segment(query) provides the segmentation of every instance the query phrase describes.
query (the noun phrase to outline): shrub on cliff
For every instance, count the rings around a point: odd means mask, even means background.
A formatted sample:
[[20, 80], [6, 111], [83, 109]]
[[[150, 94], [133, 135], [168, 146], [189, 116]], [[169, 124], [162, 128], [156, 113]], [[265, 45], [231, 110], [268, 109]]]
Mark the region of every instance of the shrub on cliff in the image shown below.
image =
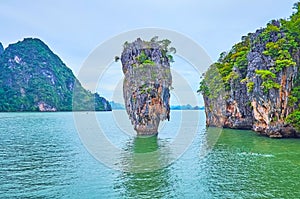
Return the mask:
[[286, 122], [293, 125], [300, 133], [300, 110], [296, 110], [298, 111], [295, 111], [286, 118]]

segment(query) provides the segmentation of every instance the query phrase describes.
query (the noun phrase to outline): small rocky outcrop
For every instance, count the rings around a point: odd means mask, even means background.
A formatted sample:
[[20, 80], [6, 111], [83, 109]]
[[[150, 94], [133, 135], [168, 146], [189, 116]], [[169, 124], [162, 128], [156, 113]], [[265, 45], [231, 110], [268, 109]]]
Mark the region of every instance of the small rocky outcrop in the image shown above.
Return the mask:
[[[300, 137], [299, 129], [295, 123], [290, 123], [288, 118], [299, 109], [300, 83], [299, 78], [300, 54], [299, 39], [293, 28], [293, 16], [290, 21], [278, 21], [274, 20], [268, 24], [266, 28], [260, 29], [254, 33], [250, 33], [246, 36], [242, 37], [242, 41], [234, 45], [230, 51], [222, 53], [219, 60], [211, 66], [204, 76], [200, 86], [199, 92], [203, 94], [205, 103], [206, 121], [207, 125], [220, 127], [242, 129], [251, 129], [263, 135], [274, 138], [291, 137]], [[299, 11], [293, 15], [299, 15]], [[292, 118], [294, 122], [296, 118]]]
[[170, 70], [170, 63], [173, 59], [169, 53], [171, 48], [167, 46], [171, 43], [167, 40], [157, 41], [157, 38], [154, 38], [149, 42], [138, 39], [131, 43], [126, 42], [124, 45], [124, 49], [121, 58], [123, 72], [125, 76], [123, 84], [123, 94], [126, 110], [133, 125], [138, 135], [148, 135], [157, 134], [160, 121], [170, 119], [170, 90], [172, 82], [172, 78]]

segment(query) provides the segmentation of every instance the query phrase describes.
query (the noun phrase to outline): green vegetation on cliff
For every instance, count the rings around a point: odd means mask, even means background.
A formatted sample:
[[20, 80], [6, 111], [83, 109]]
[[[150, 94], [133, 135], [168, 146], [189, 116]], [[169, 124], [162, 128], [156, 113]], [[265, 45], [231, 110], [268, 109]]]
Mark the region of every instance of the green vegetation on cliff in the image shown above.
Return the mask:
[[215, 63], [209, 68], [200, 84], [200, 88], [199, 88], [198, 92], [207, 93], [209, 89], [211, 93], [208, 95], [212, 98], [219, 97], [220, 91], [226, 90], [230, 90], [230, 80], [235, 79], [239, 76], [232, 68], [237, 68], [241, 73], [241, 78], [245, 78], [248, 63], [247, 59], [247, 55], [250, 49], [249, 36], [244, 36], [246, 37], [242, 37], [242, 41], [234, 45], [230, 51], [221, 53], [219, 60]]
[[[274, 67], [270, 68], [270, 73], [281, 71], [285, 67], [296, 66], [296, 63], [293, 57], [293, 55], [299, 51], [300, 35], [300, 18], [299, 7], [300, 3], [296, 3], [294, 7], [297, 11], [291, 16], [289, 20], [280, 19], [280, 27], [274, 25], [270, 22], [267, 26], [259, 36], [256, 40], [262, 40], [266, 42], [264, 54], [271, 57], [275, 62]], [[232, 70], [235, 68], [239, 69], [240, 73], [240, 78], [244, 80], [248, 64], [247, 56], [249, 51], [251, 51], [250, 38], [251, 32], [247, 36], [242, 36], [242, 41], [234, 45], [230, 51], [221, 53], [220, 57], [216, 63], [214, 63], [206, 74], [207, 76], [213, 68], [217, 70], [216, 72], [220, 74], [226, 89], [226, 90], [230, 90], [230, 81], [235, 78], [237, 78], [237, 74]], [[200, 84], [199, 92], [206, 92], [205, 84], [209, 82], [213, 82], [216, 80], [213, 78], [209, 78], [205, 77]], [[276, 34], [278, 38], [277, 42], [268, 42], [273, 34]]]
[[[73, 102], [76, 106], [76, 110], [110, 110], [110, 106], [108, 102], [97, 94], [93, 94], [83, 88], [70, 69], [62, 62], [60, 58], [51, 51], [48, 46], [38, 39], [27, 38], [22, 41], [9, 45], [0, 56], [0, 111], [71, 111]], [[74, 89], [76, 89], [77, 97], [73, 96]]]
[[[133, 62], [132, 66], [141, 66], [150, 65], [154, 66], [156, 64], [154, 60], [152, 60], [151, 55], [147, 56], [147, 51], [151, 50], [151, 49], [159, 47], [161, 51], [160, 61], [165, 62], [163, 61], [174, 62], [174, 59], [172, 55], [176, 53], [176, 48], [171, 46], [170, 47], [171, 41], [167, 39], [160, 40], [159, 41], [158, 36], [154, 36], [150, 41], [143, 41], [143, 46], [140, 46], [142, 49], [137, 56], [133, 58]], [[128, 48], [131, 44], [127, 41], [123, 44], [124, 49]], [[120, 58], [119, 56], [115, 56], [115, 62], [119, 62]], [[141, 40], [140, 37], [139, 40]], [[157, 59], [156, 62], [158, 61]]]
[[[290, 104], [293, 103], [295, 108], [295, 110], [288, 116], [286, 121], [294, 125], [300, 132], [300, 109], [299, 105], [300, 99], [300, 78], [299, 71], [300, 67], [298, 67], [298, 74], [296, 80], [294, 81], [294, 85], [295, 85], [292, 90], [290, 97], [289, 95]], [[296, 9], [296, 12], [291, 16], [291, 20], [289, 21], [283, 21], [284, 24], [287, 30], [295, 37], [295, 41], [300, 45], [300, 2], [299, 2], [294, 5], [294, 9]], [[298, 55], [298, 62], [299, 60], [300, 54], [300, 50], [298, 47], [297, 51]]]
[[[263, 103], [268, 103], [269, 98], [278, 98], [283, 107], [279, 107], [288, 110], [281, 113], [274, 109], [270, 116], [270, 120], [264, 122], [269, 125], [269, 121], [273, 121], [284, 115], [286, 123], [288, 123], [299, 129], [300, 126], [299, 121], [300, 109], [299, 105], [300, 99], [300, 77], [299, 73], [300, 67], [300, 1], [294, 4], [295, 11], [288, 19], [272, 20], [265, 28], [258, 30], [254, 33], [250, 33], [246, 36], [243, 36], [240, 42], [234, 45], [230, 51], [221, 53], [220, 57], [216, 63], [212, 64], [201, 80], [198, 92], [203, 94], [210, 102], [217, 99], [221, 96], [226, 100], [231, 97], [231, 101], [225, 103], [230, 103], [235, 100], [234, 96], [234, 92], [242, 92], [245, 85], [247, 94], [243, 94], [245, 99], [249, 99], [249, 103], [254, 102]], [[287, 100], [279, 97], [288, 93]], [[293, 82], [290, 87], [289, 81]], [[283, 102], [288, 100], [288, 103]]]
[[271, 88], [279, 89], [280, 88], [280, 84], [276, 83], [274, 79], [276, 78], [276, 75], [272, 72], [269, 70], [255, 70], [255, 73], [262, 78], [263, 81], [261, 85], [263, 89], [263, 90], [266, 94]]

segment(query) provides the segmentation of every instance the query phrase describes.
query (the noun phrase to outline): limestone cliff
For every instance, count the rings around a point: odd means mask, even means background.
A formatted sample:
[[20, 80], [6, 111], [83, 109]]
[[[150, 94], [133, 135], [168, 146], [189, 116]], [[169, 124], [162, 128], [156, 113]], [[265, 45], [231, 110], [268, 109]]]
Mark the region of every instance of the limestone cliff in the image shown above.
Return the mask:
[[299, 102], [299, 81], [300, 51], [299, 44], [300, 38], [298, 32], [300, 28], [299, 23], [299, 10], [291, 16], [291, 20], [274, 20], [268, 24], [266, 28], [260, 29], [254, 33], [250, 33], [246, 36], [242, 37], [242, 41], [234, 45], [230, 51], [222, 53], [219, 60], [211, 66], [204, 76], [200, 86], [199, 92], [203, 93], [205, 104], [205, 110], [207, 117], [206, 123], [210, 126], [243, 129], [251, 129], [263, 135], [280, 138], [283, 137], [300, 137], [299, 124], [294, 115], [298, 116]]
[[170, 118], [170, 107], [169, 103], [170, 99], [170, 91], [172, 80], [170, 69], [170, 61], [172, 61], [172, 56], [168, 53], [169, 51], [168, 45], [171, 43], [167, 40], [159, 41], [155, 38], [148, 42], [138, 39], [131, 43], [126, 42], [124, 45], [124, 49], [122, 53], [121, 59], [123, 72], [125, 76], [123, 86], [123, 93], [126, 110], [133, 125], [139, 136], [140, 135], [149, 135], [158, 133], [158, 128], [160, 121], [165, 120]]
[[[96, 93], [92, 93], [82, 87], [79, 81], [74, 75], [72, 71], [67, 67], [57, 55], [53, 53], [49, 47], [42, 41], [36, 38], [25, 38], [24, 40], [10, 45], [3, 51], [2, 45], [0, 42], [0, 112], [23, 111], [61, 111], [84, 110], [103, 110], [107, 111], [111, 109], [108, 101]], [[74, 96], [74, 89], [76, 89], [76, 96]]]

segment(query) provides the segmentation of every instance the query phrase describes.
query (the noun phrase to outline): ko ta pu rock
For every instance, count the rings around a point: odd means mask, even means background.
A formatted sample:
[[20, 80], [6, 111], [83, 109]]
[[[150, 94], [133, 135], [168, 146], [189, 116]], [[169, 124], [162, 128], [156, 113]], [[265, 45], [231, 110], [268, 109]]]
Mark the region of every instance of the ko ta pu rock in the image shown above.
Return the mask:
[[170, 69], [170, 62], [173, 62], [173, 57], [168, 53], [172, 52], [175, 53], [175, 48], [170, 48], [168, 47], [171, 42], [168, 40], [157, 41], [157, 36], [148, 41], [144, 41], [139, 38], [135, 41], [131, 43], [125, 42], [121, 58], [123, 72], [125, 76], [123, 84], [123, 95], [127, 113], [138, 135], [148, 135], [157, 134], [160, 121], [170, 119], [170, 91], [172, 80]]

